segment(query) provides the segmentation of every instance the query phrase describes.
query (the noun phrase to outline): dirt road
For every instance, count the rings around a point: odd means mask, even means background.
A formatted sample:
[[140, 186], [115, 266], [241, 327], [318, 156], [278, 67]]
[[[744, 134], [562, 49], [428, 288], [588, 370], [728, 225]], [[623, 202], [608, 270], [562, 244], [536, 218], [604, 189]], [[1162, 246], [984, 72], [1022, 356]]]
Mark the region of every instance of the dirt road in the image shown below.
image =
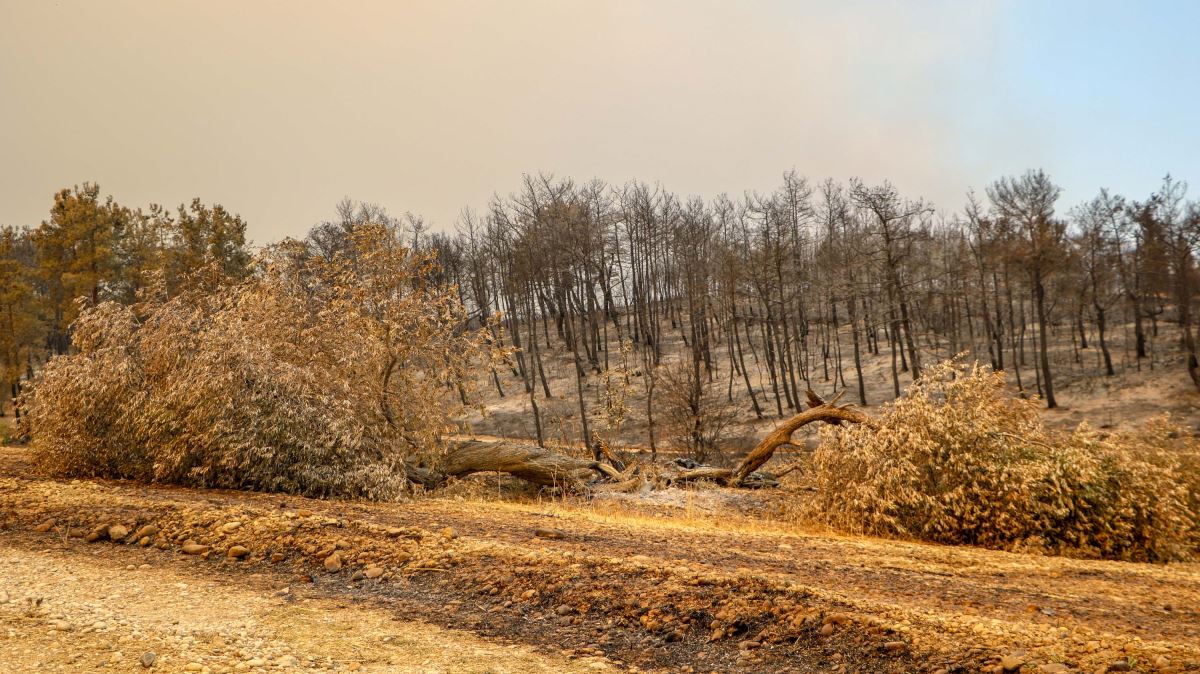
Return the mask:
[[926, 672], [947, 671], [1200, 671], [1200, 564], [1152, 565], [1076, 560], [725, 525], [703, 517], [641, 517], [582, 504], [519, 504], [442, 499], [395, 504], [317, 501], [283, 496], [29, 478], [19, 450], [1, 449], [0, 459], [0, 582], [1, 662], [46, 662], [47, 671], [87, 671], [102, 664], [116, 671], [142, 671], [138, 657], [155, 650], [160, 671], [210, 670], [385, 671], [589, 671], [618, 670]]

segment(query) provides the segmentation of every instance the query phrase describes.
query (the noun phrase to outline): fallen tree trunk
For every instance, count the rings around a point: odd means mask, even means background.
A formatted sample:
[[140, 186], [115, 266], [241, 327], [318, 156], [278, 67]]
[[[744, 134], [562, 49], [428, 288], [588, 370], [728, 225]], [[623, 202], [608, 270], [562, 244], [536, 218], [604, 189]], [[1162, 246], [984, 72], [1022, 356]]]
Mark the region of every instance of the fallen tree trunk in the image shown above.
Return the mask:
[[595, 461], [580, 459], [554, 452], [538, 446], [499, 440], [486, 441], [476, 440], [461, 440], [452, 443], [449, 449], [432, 466], [410, 465], [406, 467], [409, 479], [429, 488], [438, 486], [451, 477], [462, 477], [479, 472], [493, 472], [506, 473], [540, 486], [556, 486], [577, 487], [596, 474], [616, 479], [622, 475], [612, 467]]
[[[431, 465], [407, 465], [409, 479], [428, 488], [440, 486], [452, 477], [461, 477], [480, 472], [506, 473], [537, 485], [581, 490], [597, 478], [610, 480], [602, 489], [610, 491], [634, 491], [649, 483], [642, 476], [636, 475], [637, 465], [625, 471], [607, 463], [572, 457], [534, 445], [504, 440], [477, 440], [465, 439], [452, 442], [448, 450]], [[707, 480], [728, 486], [754, 488], [778, 486], [778, 478], [796, 468], [791, 467], [777, 475], [760, 471], [780, 446], [790, 443], [793, 433], [805, 425], [819, 421], [836, 425], [851, 423], [876, 424], [869, 416], [848, 406], [837, 406], [840, 395], [827, 403], [810, 390], [808, 394], [809, 409], [794, 416], [767, 436], [733, 469], [693, 464], [669, 466], [657, 474], [660, 481], [670, 484]], [[615, 464], [621, 463], [605, 448], [602, 454]]]

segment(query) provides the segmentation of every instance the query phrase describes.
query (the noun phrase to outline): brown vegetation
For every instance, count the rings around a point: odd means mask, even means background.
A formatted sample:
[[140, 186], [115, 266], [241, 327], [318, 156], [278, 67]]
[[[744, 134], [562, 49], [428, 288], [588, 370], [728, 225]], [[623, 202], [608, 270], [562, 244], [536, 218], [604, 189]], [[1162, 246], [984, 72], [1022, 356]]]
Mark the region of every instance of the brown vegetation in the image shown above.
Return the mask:
[[874, 535], [899, 536], [939, 542], [1112, 558], [1157, 561], [1192, 558], [1200, 546], [1200, 518], [1196, 500], [1200, 490], [1200, 440], [1161, 419], [1138, 431], [1104, 432], [1082, 425], [1072, 433], [1050, 430], [1038, 413], [1037, 402], [1012, 396], [1000, 375], [978, 365], [964, 368], [948, 362], [928, 371], [903, 397], [886, 407], [875, 425], [825, 433], [812, 459], [812, 475], [817, 495], [800, 506], [803, 516], [844, 530]]
[[303, 248], [286, 244], [268, 250], [255, 274], [243, 282], [207, 284], [200, 276], [176, 294], [159, 285], [130, 307], [107, 302], [85, 310], [74, 325], [74, 352], [54, 359], [41, 371], [25, 402], [24, 427], [32, 440], [37, 465], [52, 474], [115, 477], [183, 484], [378, 498], [395, 497], [405, 485], [405, 463], [441, 453], [451, 414], [460, 409], [470, 382], [465, 372], [490, 354], [480, 332], [465, 329], [465, 316], [455, 294], [429, 282], [430, 260], [405, 248], [382, 226], [358, 228], [349, 251], [330, 260], [306, 256]]

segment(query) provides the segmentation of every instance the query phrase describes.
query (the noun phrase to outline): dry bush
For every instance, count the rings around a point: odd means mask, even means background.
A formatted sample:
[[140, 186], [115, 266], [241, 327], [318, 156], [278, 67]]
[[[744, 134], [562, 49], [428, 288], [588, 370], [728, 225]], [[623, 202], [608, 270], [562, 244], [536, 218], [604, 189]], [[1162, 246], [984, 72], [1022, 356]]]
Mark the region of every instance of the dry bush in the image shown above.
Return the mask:
[[299, 243], [285, 243], [267, 251], [254, 277], [236, 284], [207, 283], [200, 277], [181, 293], [167, 298], [160, 288], [133, 308], [106, 303], [84, 311], [74, 328], [75, 353], [53, 359], [42, 372], [29, 397], [26, 421], [37, 466], [53, 474], [114, 477], [212, 487], [247, 488], [308, 494], [391, 498], [404, 487], [404, 463], [437, 453], [466, 394], [466, 370], [479, 358], [496, 356], [484, 344], [482, 332], [465, 330], [466, 314], [453, 288], [436, 288], [426, 282], [434, 261], [406, 250], [386, 227], [362, 226], [355, 232], [352, 249], [332, 261], [307, 256]]
[[685, 451], [689, 457], [701, 463], [724, 459], [719, 454], [720, 445], [729, 427], [736, 417], [736, 408], [721, 391], [721, 387], [706, 379], [703, 372], [690, 360], [682, 360], [663, 366], [661, 377], [661, 420], [668, 440]]
[[1016, 398], [1005, 386], [1003, 375], [977, 365], [965, 368], [949, 361], [929, 370], [902, 398], [885, 407], [878, 430], [863, 426], [823, 430], [823, 442], [811, 459], [818, 495], [801, 507], [804, 516], [847, 531], [949, 543], [1109, 558], [1159, 561], [1190, 558], [1200, 543], [1197, 503], [1200, 490], [1200, 442], [1163, 419], [1137, 431], [1103, 434], [1084, 425], [1071, 434], [1047, 429], [1035, 401]]

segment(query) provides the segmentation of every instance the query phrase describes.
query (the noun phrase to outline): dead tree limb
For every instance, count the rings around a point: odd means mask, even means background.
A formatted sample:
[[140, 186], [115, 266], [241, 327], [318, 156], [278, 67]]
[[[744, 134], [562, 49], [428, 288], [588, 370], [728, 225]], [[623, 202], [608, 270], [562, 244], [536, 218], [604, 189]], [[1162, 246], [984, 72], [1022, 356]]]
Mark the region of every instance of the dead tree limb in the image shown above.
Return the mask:
[[599, 462], [575, 458], [536, 446], [507, 441], [460, 440], [452, 443], [445, 453], [430, 466], [406, 466], [409, 479], [428, 487], [437, 487], [451, 477], [462, 477], [479, 472], [493, 472], [506, 473], [538, 485], [578, 487], [597, 472], [614, 480], [623, 477], [614, 467]]
[[727, 481], [732, 486], [742, 486], [749, 476], [769, 461], [778, 447], [791, 442], [791, 437], [794, 432], [805, 425], [819, 421], [839, 425], [844, 422], [865, 424], [874, 427], [876, 423], [865, 414], [848, 406], [837, 406], [836, 402], [840, 399], [841, 393], [831, 401], [827, 403], [810, 389], [807, 393], [810, 408], [794, 416], [763, 439], [745, 458]]
[[[407, 465], [408, 477], [412, 481], [430, 488], [439, 486], [451, 477], [461, 477], [480, 472], [506, 473], [538, 485], [565, 487], [575, 489], [596, 488], [601, 491], [638, 491], [652, 482], [640, 473], [637, 463], [621, 471], [621, 462], [601, 443], [599, 453], [613, 463], [571, 457], [535, 445], [503, 440], [458, 439], [452, 442], [447, 451], [430, 465]], [[775, 475], [758, 470], [768, 462], [779, 447], [790, 443], [792, 434], [801, 427], [817, 421], [838, 425], [848, 423], [876, 424], [870, 417], [848, 405], [837, 406], [840, 395], [827, 403], [810, 390], [808, 394], [809, 409], [794, 416], [768, 435], [750, 452], [736, 469], [690, 464], [673, 465], [657, 472], [658, 478], [671, 485], [706, 480], [729, 486], [751, 488], [778, 486], [778, 478], [797, 468], [792, 466]], [[602, 487], [592, 484], [598, 477], [608, 482]]]

